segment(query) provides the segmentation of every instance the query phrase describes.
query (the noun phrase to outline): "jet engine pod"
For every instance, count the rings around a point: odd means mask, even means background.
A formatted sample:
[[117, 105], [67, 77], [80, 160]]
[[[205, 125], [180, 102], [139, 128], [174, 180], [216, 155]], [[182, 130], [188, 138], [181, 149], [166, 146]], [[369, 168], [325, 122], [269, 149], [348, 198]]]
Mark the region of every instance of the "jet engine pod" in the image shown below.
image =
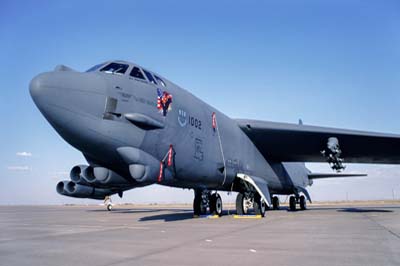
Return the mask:
[[72, 168], [70, 172], [70, 179], [74, 182], [76, 183], [85, 185], [90, 183], [83, 177], [83, 172], [90, 166], [84, 165], [77, 165]]
[[74, 166], [70, 172], [70, 177], [73, 182], [78, 184], [90, 186], [124, 186], [130, 184], [126, 179], [114, 172], [106, 168], [102, 167], [95, 167], [83, 165]]
[[56, 186], [56, 190], [59, 194], [64, 195], [66, 195], [66, 192], [64, 188], [65, 188], [68, 183], [68, 182], [72, 182], [70, 181], [60, 181]]
[[90, 167], [90, 170], [93, 176], [95, 177], [96, 181], [103, 185], [109, 185], [121, 186], [129, 184], [129, 182], [123, 177], [119, 175], [113, 171], [103, 167], [93, 167], [95, 168]]
[[64, 188], [64, 189], [68, 195], [68, 196], [72, 196], [82, 198], [80, 197], [85, 198], [91, 195], [92, 195], [93, 191], [94, 191], [94, 187], [86, 186], [77, 184], [71, 181], [72, 182], [68, 182]]
[[[129, 170], [132, 177], [137, 181], [143, 183], [153, 183], [157, 182], [158, 177], [160, 168], [160, 162], [156, 158], [144, 151], [133, 147], [122, 147], [117, 149], [117, 151], [122, 158], [129, 166]], [[163, 180], [168, 180], [172, 179], [172, 174], [168, 169], [164, 169], [164, 175]]]
[[78, 184], [72, 181], [62, 181], [57, 184], [56, 189], [58, 193], [62, 195], [67, 196], [78, 198], [104, 199], [105, 197], [116, 193], [109, 189], [107, 189], [97, 188], [89, 186]]
[[92, 184], [93, 185], [97, 183], [96, 177], [94, 176], [93, 167], [89, 166], [82, 171], [81, 176], [88, 184]]

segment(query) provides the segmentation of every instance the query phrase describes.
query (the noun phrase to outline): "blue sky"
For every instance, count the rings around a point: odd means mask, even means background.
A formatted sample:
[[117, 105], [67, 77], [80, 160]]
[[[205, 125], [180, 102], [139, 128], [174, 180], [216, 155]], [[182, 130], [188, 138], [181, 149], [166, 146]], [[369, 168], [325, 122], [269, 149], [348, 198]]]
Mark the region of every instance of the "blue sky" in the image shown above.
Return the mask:
[[[0, 204], [26, 203], [31, 204], [81, 202], [92, 201], [68, 199], [57, 194], [55, 188], [57, 181], [65, 178], [72, 166], [84, 162], [83, 157], [60, 138], [44, 119], [34, 105], [28, 91], [28, 83], [36, 74], [53, 69], [59, 63], [82, 71], [100, 62], [111, 59], [121, 59], [135, 62], [161, 74], [232, 117], [249, 118], [296, 123], [300, 117], [307, 124], [396, 133], [400, 133], [400, 76], [399, 72], [400, 52], [400, 3], [396, 1], [258, 1], [67, 1], [4, 1], [0, 2], [0, 75], [1, 79], [0, 108], [2, 115], [2, 129], [0, 133]], [[350, 165], [348, 171], [368, 172], [370, 176], [365, 178], [317, 181], [310, 190], [316, 200], [345, 199], [348, 193], [352, 199], [392, 198], [393, 190], [396, 197], [400, 197], [400, 167], [390, 166]], [[192, 192], [153, 186], [128, 192], [124, 201], [139, 202], [191, 201]], [[320, 171], [330, 171], [326, 164], [313, 164], [310, 168]]]

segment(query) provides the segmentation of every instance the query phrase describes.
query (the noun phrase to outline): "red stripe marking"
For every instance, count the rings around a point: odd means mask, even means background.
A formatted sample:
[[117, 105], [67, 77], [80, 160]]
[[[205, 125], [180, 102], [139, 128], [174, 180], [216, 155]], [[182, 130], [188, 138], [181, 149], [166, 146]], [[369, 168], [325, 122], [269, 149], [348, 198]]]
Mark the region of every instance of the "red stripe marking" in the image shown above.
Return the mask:
[[214, 130], [216, 127], [216, 115], [214, 111], [212, 114], [212, 126]]
[[160, 182], [162, 181], [163, 169], [163, 162], [160, 162], [160, 169], [158, 179], [157, 181]]
[[170, 145], [168, 157], [168, 161], [167, 165], [170, 166], [172, 165], [172, 159], [173, 147], [174, 146]]

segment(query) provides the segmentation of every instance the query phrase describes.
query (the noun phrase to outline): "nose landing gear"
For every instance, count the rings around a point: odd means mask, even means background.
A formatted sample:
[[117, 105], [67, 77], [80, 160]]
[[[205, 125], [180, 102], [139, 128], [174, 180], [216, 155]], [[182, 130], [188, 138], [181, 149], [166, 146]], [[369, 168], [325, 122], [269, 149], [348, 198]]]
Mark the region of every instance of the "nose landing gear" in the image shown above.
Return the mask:
[[113, 207], [111, 198], [110, 196], [106, 196], [104, 200], [104, 203], [108, 211], [111, 211]]

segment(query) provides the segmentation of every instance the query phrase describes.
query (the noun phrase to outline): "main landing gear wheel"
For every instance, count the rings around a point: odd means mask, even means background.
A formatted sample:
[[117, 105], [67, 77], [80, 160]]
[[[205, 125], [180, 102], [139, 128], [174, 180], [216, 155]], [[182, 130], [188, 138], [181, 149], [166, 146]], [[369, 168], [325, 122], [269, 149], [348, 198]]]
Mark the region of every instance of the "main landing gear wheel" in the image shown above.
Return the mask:
[[273, 210], [279, 210], [280, 206], [279, 198], [276, 196], [275, 195], [272, 199]]
[[300, 198], [300, 209], [302, 210], [306, 210], [307, 208], [307, 204], [306, 199], [304, 195], [301, 195]]
[[207, 208], [207, 207], [203, 199], [202, 194], [203, 193], [195, 193], [194, 202], [193, 200], [193, 205], [194, 215], [197, 216], [206, 214]]
[[246, 215], [251, 207], [252, 203], [250, 198], [246, 197], [243, 193], [238, 193], [238, 194], [236, 198], [236, 211], [238, 215]]
[[253, 203], [255, 214], [258, 215], [262, 215], [260, 216], [265, 217], [266, 208], [266, 204], [262, 198], [257, 194], [256, 193], [254, 200], [254, 205]]
[[290, 211], [296, 211], [296, 198], [294, 196], [290, 196], [289, 201], [289, 207]]
[[256, 215], [260, 215], [263, 217], [265, 216], [266, 208], [266, 204], [258, 194], [253, 195], [251, 194], [238, 193], [236, 200], [236, 210], [238, 215], [245, 215], [249, 214], [250, 209], [253, 208]]
[[107, 210], [110, 211], [112, 210], [112, 204], [108, 203], [110, 204], [107, 204]]
[[210, 200], [210, 213], [216, 215], [221, 216], [222, 214], [222, 209], [223, 211], [222, 204], [222, 200], [219, 194], [217, 193], [215, 193], [211, 195]]

